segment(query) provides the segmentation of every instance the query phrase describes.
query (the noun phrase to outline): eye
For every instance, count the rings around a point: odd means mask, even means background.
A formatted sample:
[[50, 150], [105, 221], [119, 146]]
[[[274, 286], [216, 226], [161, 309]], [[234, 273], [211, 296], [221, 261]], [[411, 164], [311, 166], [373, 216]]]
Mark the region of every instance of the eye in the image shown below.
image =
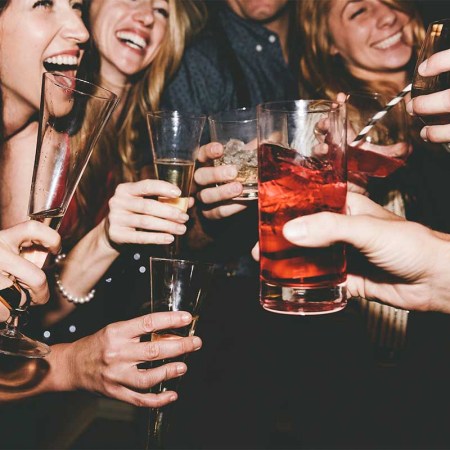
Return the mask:
[[39, 0], [33, 4], [33, 8], [48, 8], [53, 6], [53, 1], [51, 0]]
[[366, 11], [366, 8], [363, 7], [359, 9], [358, 10], [351, 14], [350, 19], [351, 20], [355, 19], [357, 17], [362, 14]]
[[84, 3], [83, 1], [79, 1], [77, 2], [73, 2], [71, 5], [72, 9], [79, 11], [81, 16], [85, 11]]
[[169, 17], [169, 12], [164, 8], [154, 8], [154, 12], [157, 14], [159, 14], [166, 19]]

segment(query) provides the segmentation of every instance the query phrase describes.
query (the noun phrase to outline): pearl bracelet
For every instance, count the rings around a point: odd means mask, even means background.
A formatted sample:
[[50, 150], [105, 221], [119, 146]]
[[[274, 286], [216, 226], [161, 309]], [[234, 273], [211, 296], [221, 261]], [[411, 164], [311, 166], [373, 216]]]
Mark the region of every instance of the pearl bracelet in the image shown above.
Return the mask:
[[[75, 304], [82, 304], [90, 302], [94, 296], [96, 291], [95, 289], [92, 289], [87, 295], [79, 297], [73, 295], [66, 290], [61, 281], [57, 272], [55, 272], [55, 279], [57, 288], [60, 294], [68, 301]], [[58, 265], [65, 259], [67, 255], [63, 253], [60, 254], [55, 257], [55, 264]]]

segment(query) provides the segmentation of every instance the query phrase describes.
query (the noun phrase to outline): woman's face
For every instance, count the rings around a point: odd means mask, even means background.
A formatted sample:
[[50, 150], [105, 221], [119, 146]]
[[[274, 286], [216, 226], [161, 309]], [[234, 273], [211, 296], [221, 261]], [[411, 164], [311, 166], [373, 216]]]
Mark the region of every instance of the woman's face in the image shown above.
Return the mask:
[[411, 59], [412, 53], [413, 32], [410, 17], [404, 13], [391, 8], [388, 4], [380, 0], [332, 0], [332, 5], [328, 19], [329, 30], [333, 41], [331, 53], [340, 55], [347, 65], [352, 74], [358, 76], [364, 76], [368, 79], [372, 79], [371, 74], [401, 71]]
[[100, 53], [101, 63], [101, 74], [107, 80], [119, 84], [125, 84], [131, 76], [138, 73], [150, 65], [162, 43], [168, 26], [169, 8], [168, 0], [92, 0], [90, 11], [90, 19], [92, 34]]
[[32, 113], [39, 109], [42, 74], [46, 71], [55, 70], [74, 76], [76, 72], [83, 52], [79, 46], [88, 40], [89, 34], [83, 23], [81, 16], [82, 0], [12, 0], [0, 16], [0, 71], [2, 92], [6, 107], [20, 115], [19, 110], [24, 107]]

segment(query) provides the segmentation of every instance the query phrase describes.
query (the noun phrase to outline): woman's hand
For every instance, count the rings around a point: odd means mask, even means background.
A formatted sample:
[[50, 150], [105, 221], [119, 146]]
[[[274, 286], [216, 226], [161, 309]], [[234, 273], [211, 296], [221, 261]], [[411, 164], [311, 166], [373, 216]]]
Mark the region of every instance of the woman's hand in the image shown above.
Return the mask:
[[[425, 118], [429, 115], [441, 115], [444, 119], [450, 112], [450, 89], [414, 98], [408, 103], [407, 108], [408, 112]], [[420, 75], [424, 77], [433, 76], [450, 71], [450, 49], [448, 49], [434, 54], [420, 65], [418, 69]], [[426, 126], [421, 130], [420, 134], [423, 140], [439, 143], [450, 143], [450, 118], [447, 124]]]
[[[11, 277], [15, 279], [22, 289], [26, 289], [31, 295], [32, 302], [36, 304], [43, 304], [49, 299], [49, 292], [45, 273], [31, 262], [26, 259], [26, 252], [27, 247], [33, 247], [33, 252], [37, 252], [36, 247], [40, 248], [40, 252], [44, 254], [48, 252], [56, 253], [60, 250], [61, 239], [57, 232], [42, 224], [36, 221], [27, 221], [10, 228], [0, 231], [0, 295], [2, 295], [2, 290], [5, 289], [3, 296], [7, 303], [7, 297], [8, 287], [12, 285]], [[0, 321], [6, 320], [9, 315], [9, 308], [5, 306], [4, 301], [0, 301]], [[20, 255], [21, 251], [25, 256]]]
[[[150, 314], [126, 321], [112, 324], [94, 334], [67, 346], [62, 353], [66, 365], [59, 390], [83, 389], [95, 392], [139, 406], [150, 407], [161, 407], [177, 399], [177, 394], [171, 390], [157, 394], [148, 392], [150, 388], [163, 381], [181, 376], [187, 371], [185, 362], [171, 362], [152, 369], [138, 369], [137, 364], [177, 357], [201, 348], [201, 339], [195, 336], [175, 339], [159, 340], [151, 342], [141, 342], [139, 338], [157, 331], [184, 327], [191, 323], [192, 317], [189, 313], [180, 311]], [[56, 371], [64, 368], [55, 366]]]
[[235, 180], [238, 173], [236, 167], [232, 165], [213, 166], [213, 160], [220, 158], [223, 154], [223, 146], [218, 143], [211, 143], [201, 147], [198, 154], [198, 161], [204, 165], [196, 170], [194, 174], [194, 180], [197, 186], [197, 198], [203, 205], [202, 213], [206, 218], [214, 220], [220, 219], [231, 216], [240, 212], [248, 207], [242, 202], [234, 201], [232, 199], [240, 195], [243, 190], [243, 185]]
[[119, 184], [114, 195], [109, 202], [110, 211], [105, 222], [105, 233], [109, 242], [113, 246], [129, 243], [134, 244], [171, 244], [174, 240], [174, 235], [183, 235], [186, 231], [185, 223], [189, 220], [189, 216], [178, 208], [149, 197], [164, 197], [170, 199], [178, 199], [182, 192], [174, 185], [165, 181], [148, 179], [136, 182]]

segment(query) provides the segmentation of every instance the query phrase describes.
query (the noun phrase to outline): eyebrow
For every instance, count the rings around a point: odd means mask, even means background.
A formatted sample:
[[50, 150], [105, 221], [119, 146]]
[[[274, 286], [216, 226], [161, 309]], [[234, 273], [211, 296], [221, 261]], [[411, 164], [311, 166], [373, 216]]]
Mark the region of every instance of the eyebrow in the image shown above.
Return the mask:
[[359, 3], [363, 0], [348, 0], [347, 2], [341, 11], [341, 17], [342, 17], [346, 9], [350, 4], [355, 3]]

